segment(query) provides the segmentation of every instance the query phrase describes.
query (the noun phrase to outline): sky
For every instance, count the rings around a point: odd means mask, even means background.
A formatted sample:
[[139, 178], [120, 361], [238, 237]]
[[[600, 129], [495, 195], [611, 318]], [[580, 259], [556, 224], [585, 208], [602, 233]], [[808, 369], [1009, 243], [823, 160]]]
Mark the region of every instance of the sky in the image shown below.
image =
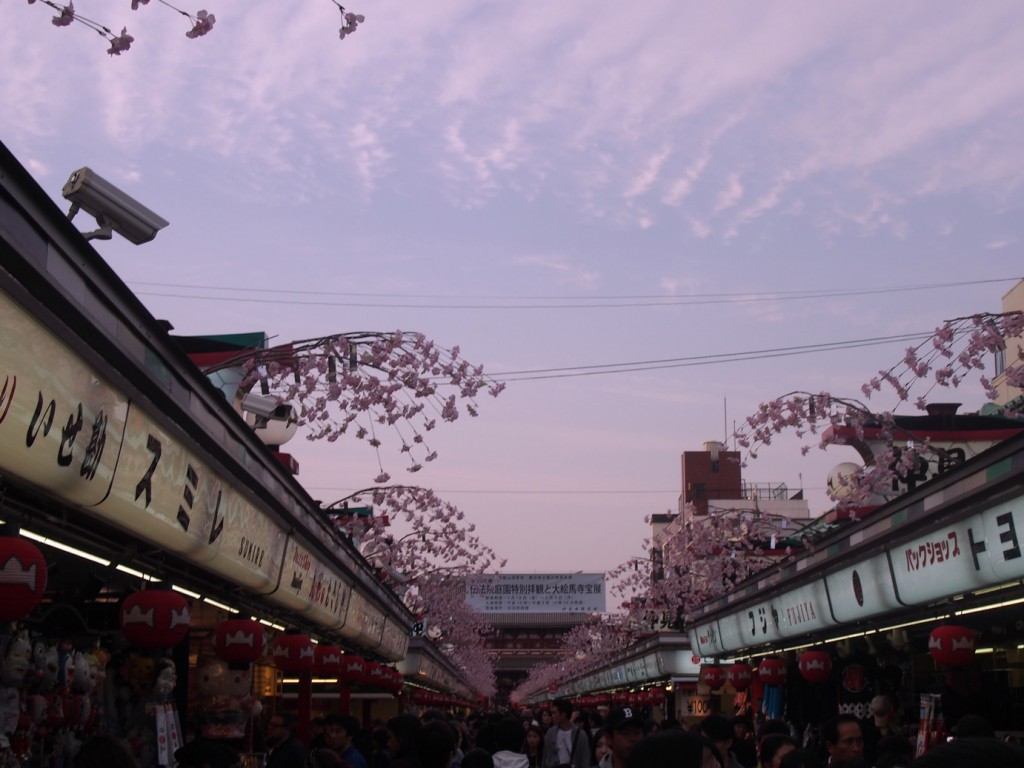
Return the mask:
[[[208, 36], [188, 40], [189, 22], [166, 5], [78, 0], [75, 11], [136, 38], [129, 52], [111, 58], [102, 39], [80, 23], [58, 29], [43, 3], [0, 5], [0, 138], [64, 210], [60, 189], [72, 171], [86, 165], [171, 222], [153, 242], [136, 247], [117, 237], [93, 245], [151, 312], [185, 335], [264, 331], [281, 342], [349, 330], [419, 331], [510, 383], [498, 399], [481, 396], [479, 417], [444, 426], [430, 439], [440, 458], [417, 475], [406, 475], [397, 449], [382, 456], [395, 481], [426, 485], [464, 511], [484, 540], [518, 572], [604, 571], [643, 554], [647, 516], [677, 509], [681, 453], [727, 437], [760, 403], [797, 389], [858, 397], [862, 383], [901, 360], [906, 340], [809, 352], [807, 347], [930, 332], [945, 319], [993, 310], [1021, 274], [1024, 194], [1024, 6], [1017, 2], [684, 2], [680, 0], [527, 2], [352, 0], [366, 22], [339, 40], [340, 13], [329, 0], [210, 2], [217, 21]], [[295, 441], [288, 444], [309, 494], [328, 503], [372, 484], [378, 459], [364, 443]], [[857, 458], [849, 448], [800, 454], [801, 441], [787, 437], [747, 464], [744, 479], [804, 488], [815, 515], [828, 508], [824, 482], [831, 466]], [[936, 397], [980, 406], [979, 386]]]

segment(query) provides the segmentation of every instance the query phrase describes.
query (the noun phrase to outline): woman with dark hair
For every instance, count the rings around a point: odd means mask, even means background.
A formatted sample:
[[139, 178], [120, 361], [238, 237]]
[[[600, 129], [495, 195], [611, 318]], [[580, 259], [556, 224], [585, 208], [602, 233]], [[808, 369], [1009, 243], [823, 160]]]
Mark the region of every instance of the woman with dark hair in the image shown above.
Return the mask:
[[781, 734], [770, 734], [761, 741], [759, 746], [760, 756], [760, 765], [764, 768], [780, 768], [780, 764], [786, 755], [797, 750], [798, 746], [794, 739], [787, 735]]
[[523, 752], [526, 756], [528, 760], [529, 768], [541, 768], [543, 764], [544, 733], [540, 726], [531, 723], [526, 729], [524, 737], [523, 748]]
[[593, 751], [591, 757], [591, 766], [598, 766], [603, 758], [611, 752], [610, 736], [604, 728], [600, 728], [595, 733], [593, 739]]

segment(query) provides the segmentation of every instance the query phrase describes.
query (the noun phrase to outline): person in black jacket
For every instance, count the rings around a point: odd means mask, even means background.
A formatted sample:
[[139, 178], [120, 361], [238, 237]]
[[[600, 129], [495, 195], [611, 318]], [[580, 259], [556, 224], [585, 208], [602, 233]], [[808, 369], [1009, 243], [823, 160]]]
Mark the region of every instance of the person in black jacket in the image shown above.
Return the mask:
[[275, 713], [269, 719], [267, 725], [266, 745], [268, 752], [266, 768], [304, 768], [308, 752], [304, 744], [295, 734], [295, 718], [283, 713]]

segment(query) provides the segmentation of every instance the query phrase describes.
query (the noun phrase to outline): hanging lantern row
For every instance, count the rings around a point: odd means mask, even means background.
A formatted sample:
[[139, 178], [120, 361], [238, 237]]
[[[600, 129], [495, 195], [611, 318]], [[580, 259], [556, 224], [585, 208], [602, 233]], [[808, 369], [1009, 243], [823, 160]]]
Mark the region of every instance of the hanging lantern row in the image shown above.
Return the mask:
[[949, 666], [965, 666], [970, 664], [974, 656], [976, 648], [976, 633], [968, 627], [956, 625], [942, 625], [931, 631], [929, 638], [929, 652], [937, 663]]
[[221, 622], [215, 626], [214, 633], [215, 654], [222, 660], [231, 664], [252, 664], [264, 656], [266, 643], [266, 629], [260, 622], [250, 619], [230, 619]]
[[756, 670], [748, 664], [740, 662], [732, 665], [727, 669], [716, 664], [702, 666], [699, 678], [702, 683], [713, 690], [721, 689], [728, 681], [736, 691], [744, 691], [750, 688], [756, 675], [764, 685], [780, 685], [786, 680], [786, 665], [783, 660], [776, 658], [766, 658], [761, 661]]
[[122, 603], [120, 610], [120, 622], [121, 634], [130, 644], [147, 649], [169, 649], [179, 644], [188, 634], [191, 618], [189, 601], [183, 594], [167, 589], [154, 588], [130, 594]]
[[770, 657], [762, 660], [757, 668], [758, 676], [765, 685], [780, 685], [785, 682], [787, 674], [787, 670], [785, 662], [778, 658]]
[[622, 706], [645, 706], [655, 704], [662, 704], [666, 699], [666, 692], [664, 688], [655, 687], [648, 689], [634, 692], [620, 691], [610, 694], [601, 694], [579, 697], [571, 700], [572, 705], [585, 709], [611, 705]]
[[34, 543], [20, 536], [0, 536], [0, 572], [5, 576], [0, 582], [0, 621], [14, 622], [24, 618], [41, 602], [44, 595], [47, 579], [47, 571], [45, 559], [41, 551]]
[[727, 679], [727, 674], [725, 669], [717, 665], [706, 665], [702, 667], [700, 678], [705, 685], [714, 691], [723, 687]]
[[746, 691], [752, 685], [754, 676], [754, 670], [751, 665], [744, 663], [735, 663], [728, 668], [727, 675], [728, 681], [736, 691]]
[[830, 678], [832, 670], [832, 659], [830, 653], [822, 650], [805, 651], [799, 658], [798, 663], [799, 672], [805, 681], [814, 684], [826, 683]]
[[274, 666], [286, 673], [295, 674], [308, 672], [313, 669], [315, 658], [314, 645], [308, 636], [297, 632], [287, 632], [274, 639], [270, 646], [269, 655]]
[[423, 689], [419, 689], [414, 691], [411, 698], [414, 704], [425, 706], [457, 706], [468, 705], [468, 702], [456, 696]]

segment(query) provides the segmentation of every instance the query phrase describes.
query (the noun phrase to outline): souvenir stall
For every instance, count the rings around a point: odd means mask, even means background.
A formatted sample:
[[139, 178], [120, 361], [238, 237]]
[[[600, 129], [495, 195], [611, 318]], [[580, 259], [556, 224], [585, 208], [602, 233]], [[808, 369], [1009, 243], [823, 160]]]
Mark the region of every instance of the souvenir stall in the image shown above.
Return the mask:
[[[152, 317], [14, 158], [0, 145], [0, 364], [0, 642], [4, 658], [0, 692], [0, 764], [57, 767], [68, 763], [79, 742], [98, 732], [112, 732], [128, 743], [142, 766], [174, 766], [174, 747], [198, 735], [232, 741], [242, 752], [252, 748], [254, 727], [263, 708], [278, 705], [285, 663], [272, 645], [293, 630], [315, 643], [385, 664], [404, 658], [412, 623], [411, 614], [293, 478], [294, 465], [266, 446], [168, 334], [167, 325]], [[298, 671], [301, 690], [293, 705], [304, 736], [310, 719], [312, 666]], [[336, 695], [339, 706], [345, 705], [343, 685]]]

